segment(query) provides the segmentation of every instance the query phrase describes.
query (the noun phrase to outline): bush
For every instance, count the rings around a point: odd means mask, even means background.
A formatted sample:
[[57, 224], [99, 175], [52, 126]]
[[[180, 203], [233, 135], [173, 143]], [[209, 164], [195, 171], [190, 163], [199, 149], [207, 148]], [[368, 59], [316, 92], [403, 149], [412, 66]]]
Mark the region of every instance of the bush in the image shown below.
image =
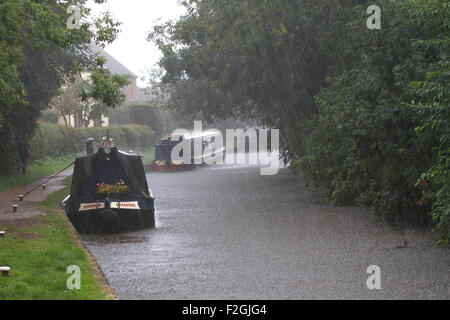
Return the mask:
[[59, 120], [59, 117], [57, 113], [53, 111], [49, 110], [43, 110], [45, 111], [41, 111], [41, 120], [45, 122], [54, 123], [52, 124], [57, 124]]
[[[395, 18], [383, 23], [387, 26], [374, 35], [348, 31], [351, 40], [339, 42], [352, 56], [345, 65], [340, 65], [328, 79], [328, 85], [316, 97], [320, 112], [307, 123], [306, 142], [306, 153], [293, 164], [301, 170], [308, 180], [325, 189], [327, 199], [334, 203], [355, 203], [368, 206], [387, 218], [428, 221], [432, 221], [439, 233], [438, 244], [448, 246], [450, 237], [450, 158], [450, 91], [449, 87], [450, 65], [448, 58], [449, 39], [448, 4], [437, 0], [416, 0], [386, 4], [385, 13], [395, 13]], [[349, 25], [358, 26], [357, 22]]]
[[161, 102], [157, 100], [152, 100], [150, 101], [136, 102], [125, 105], [112, 111], [110, 115], [110, 123], [114, 125], [130, 124], [134, 124], [151, 127], [158, 138], [168, 134], [176, 128], [177, 124], [169, 112], [163, 111]]
[[33, 155], [33, 159], [41, 159], [45, 157], [55, 157], [84, 152], [86, 148], [85, 140], [89, 137], [93, 137], [98, 145], [109, 130], [110, 136], [115, 139], [119, 147], [125, 150], [145, 150], [155, 145], [156, 137], [154, 131], [150, 128], [146, 126], [131, 125], [125, 126], [114, 126], [106, 128], [73, 128], [55, 125], [41, 121], [35, 135], [30, 142], [30, 147]]
[[[432, 146], [414, 133], [415, 124], [413, 111], [407, 106], [398, 105], [393, 101], [373, 106], [366, 102], [354, 100], [351, 95], [336, 102], [332, 97], [343, 91], [342, 83], [338, 83], [325, 90], [317, 98], [322, 111], [306, 125], [311, 130], [306, 140], [307, 155], [294, 162], [302, 171], [306, 178], [325, 190], [325, 198], [333, 204], [357, 204], [371, 207], [379, 214], [389, 219], [420, 220], [428, 220], [425, 214], [426, 208], [415, 205], [421, 196], [421, 190], [415, 185], [422, 171], [429, 167]], [[354, 75], [348, 78], [354, 80]]]

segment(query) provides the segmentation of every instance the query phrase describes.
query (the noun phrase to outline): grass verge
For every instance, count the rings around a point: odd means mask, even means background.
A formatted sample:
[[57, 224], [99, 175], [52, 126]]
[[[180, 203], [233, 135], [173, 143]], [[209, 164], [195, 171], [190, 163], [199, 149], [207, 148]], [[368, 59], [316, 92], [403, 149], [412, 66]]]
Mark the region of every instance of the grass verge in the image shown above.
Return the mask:
[[139, 153], [143, 158], [143, 164], [144, 166], [152, 164], [154, 160], [155, 156], [155, 148], [150, 148], [150, 149], [144, 152], [139, 152]]
[[48, 158], [40, 160], [35, 160], [28, 166], [27, 171], [25, 175], [21, 173], [17, 172], [7, 175], [0, 176], [0, 192], [20, 186], [41, 179], [59, 171], [74, 161], [74, 158], [80, 155], [71, 155], [52, 159]]
[[[0, 238], [0, 265], [11, 267], [10, 277], [0, 277], [0, 299], [17, 300], [29, 299], [48, 300], [95, 300], [114, 299], [114, 294], [107, 284], [106, 280], [93, 257], [82, 245], [72, 226], [66, 217], [64, 211], [58, 208], [60, 200], [68, 194], [71, 181], [70, 176], [65, 182], [66, 188], [52, 194], [43, 202], [36, 204], [38, 208], [48, 214], [38, 216], [28, 219], [12, 222], [8, 225], [0, 225], [0, 229], [6, 231], [5, 238]], [[72, 265], [80, 266], [81, 272], [81, 290], [68, 290], [67, 281], [70, 275], [66, 273], [67, 268]]]

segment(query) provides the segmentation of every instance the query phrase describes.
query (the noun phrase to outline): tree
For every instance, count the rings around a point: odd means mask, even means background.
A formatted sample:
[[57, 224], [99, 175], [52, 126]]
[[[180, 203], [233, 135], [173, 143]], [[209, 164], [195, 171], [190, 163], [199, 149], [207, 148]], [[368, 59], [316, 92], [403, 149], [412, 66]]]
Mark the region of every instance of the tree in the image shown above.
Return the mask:
[[[384, 22], [381, 30], [375, 32], [359, 28], [361, 24], [360, 6], [340, 13], [340, 19], [330, 36], [338, 39], [341, 55], [336, 57], [329, 73], [328, 86], [316, 96], [320, 112], [311, 119], [307, 127], [306, 154], [295, 162], [308, 180], [323, 188], [328, 199], [335, 203], [354, 203], [367, 205], [386, 218], [428, 221], [430, 211], [437, 228], [441, 233], [440, 244], [448, 245], [450, 198], [448, 187], [449, 176], [448, 159], [449, 142], [448, 35], [449, 6], [445, 1], [382, 1]], [[346, 28], [346, 36], [341, 36]]]
[[[107, 14], [90, 22], [90, 11], [86, 6], [86, 0], [61, 1], [55, 0], [3, 0], [0, 5], [0, 130], [2, 154], [0, 158], [0, 172], [5, 173], [18, 166], [19, 151], [27, 149], [28, 140], [32, 137], [40, 110], [46, 107], [56, 93], [61, 84], [83, 70], [87, 70], [91, 73], [92, 81], [88, 90], [83, 91], [82, 100], [91, 98], [104, 102], [109, 108], [121, 104], [125, 96], [119, 90], [129, 82], [126, 78], [110, 74], [104, 67], [104, 59], [97, 57], [90, 52], [89, 47], [91, 43], [103, 46], [116, 38], [119, 24]], [[81, 21], [79, 28], [69, 29], [67, 23], [71, 17], [67, 10], [72, 4], [80, 9]], [[105, 0], [95, 0], [97, 4]]]
[[58, 115], [62, 117], [66, 126], [73, 126], [70, 122], [70, 116], [76, 113], [81, 104], [81, 99], [79, 95], [80, 93], [74, 83], [68, 82], [59, 90], [57, 95], [52, 99], [51, 104], [55, 109]]
[[148, 126], [155, 132], [157, 138], [161, 138], [162, 136], [167, 135], [182, 124], [177, 122], [176, 120], [170, 112], [164, 109], [165, 103], [157, 98], [153, 98], [147, 101], [131, 102], [120, 107], [110, 113], [110, 124], [136, 124]]
[[[80, 77], [82, 76], [77, 76], [74, 80], [68, 82], [59, 90], [58, 95], [53, 98], [51, 104], [63, 119], [66, 126], [83, 127], [88, 127], [93, 120], [95, 126], [101, 126], [102, 122], [102, 117], [107, 115], [109, 109], [106, 104], [100, 101], [100, 102], [92, 98], [88, 98], [83, 101], [82, 95], [89, 87], [89, 78], [87, 82]], [[69, 123], [70, 119], [70, 116], [75, 116], [74, 123]]]
[[450, 5], [445, 1], [428, 1], [420, 0], [415, 2], [408, 2], [399, 4], [406, 13], [412, 28], [421, 26], [424, 31], [424, 36], [416, 39], [413, 43], [420, 53], [423, 61], [421, 66], [425, 73], [424, 77], [411, 83], [405, 90], [407, 104], [417, 115], [418, 125], [415, 130], [420, 138], [430, 141], [435, 158], [422, 174], [417, 184], [421, 187], [423, 196], [418, 203], [419, 206], [431, 206], [432, 219], [440, 233], [438, 243], [443, 246], [448, 246], [450, 238], [450, 109], [450, 62], [449, 58], [450, 40], [450, 26], [448, 22], [450, 17]]
[[188, 14], [177, 21], [156, 27], [148, 38], [158, 44], [164, 55], [159, 63], [165, 72], [161, 82], [170, 95], [169, 105], [179, 113], [186, 116], [201, 118], [210, 123], [217, 119], [240, 118], [256, 119], [266, 126], [280, 128], [285, 149], [293, 156], [301, 150], [300, 132], [293, 125], [305, 120], [318, 110], [313, 97], [323, 87], [328, 65], [328, 57], [321, 41], [321, 36], [329, 30], [329, 22], [333, 17], [339, 5], [339, 1], [312, 0], [302, 1], [285, 0], [279, 1], [205, 0], [201, 1], [184, 1]]
[[381, 30], [369, 30], [366, 23], [368, 6], [375, 4], [369, 0], [303, 0], [258, 1], [234, 0], [184, 0], [188, 13], [176, 21], [155, 27], [148, 37], [164, 52], [160, 64], [163, 76], [160, 85], [169, 97], [168, 104], [175, 112], [188, 118], [200, 118], [212, 122], [218, 118], [252, 118], [267, 126], [280, 128], [281, 144], [286, 154], [309, 181], [325, 190], [326, 199], [333, 203], [361, 204], [370, 207], [387, 218], [429, 221], [429, 212], [441, 233], [440, 244], [448, 245], [450, 225], [449, 154], [449, 36], [450, 7], [448, 1], [432, 0], [377, 1], [382, 13]]

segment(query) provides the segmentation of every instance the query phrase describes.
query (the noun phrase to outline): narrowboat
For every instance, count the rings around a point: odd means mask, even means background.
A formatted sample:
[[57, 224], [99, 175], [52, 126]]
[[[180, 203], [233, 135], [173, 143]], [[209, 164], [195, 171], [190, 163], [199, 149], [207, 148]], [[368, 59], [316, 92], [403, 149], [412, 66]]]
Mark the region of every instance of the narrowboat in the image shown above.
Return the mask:
[[[221, 140], [218, 144], [218, 138], [222, 136], [220, 131], [212, 129], [198, 133], [177, 133], [176, 131], [167, 137], [161, 139], [155, 148], [155, 158], [154, 163], [156, 171], [179, 171], [205, 164], [205, 159], [213, 157], [217, 154], [221, 154], [225, 155], [225, 149]], [[181, 150], [175, 159], [172, 154], [181, 143], [190, 147], [190, 156], [184, 156], [183, 154], [185, 150]]]
[[106, 137], [96, 153], [88, 146], [91, 153], [86, 156], [77, 158], [75, 163], [70, 194], [61, 202], [69, 219], [79, 234], [112, 234], [128, 232], [143, 229], [155, 227], [155, 217], [154, 196], [148, 186], [141, 155], [133, 152], [125, 152], [118, 149], [113, 139]]

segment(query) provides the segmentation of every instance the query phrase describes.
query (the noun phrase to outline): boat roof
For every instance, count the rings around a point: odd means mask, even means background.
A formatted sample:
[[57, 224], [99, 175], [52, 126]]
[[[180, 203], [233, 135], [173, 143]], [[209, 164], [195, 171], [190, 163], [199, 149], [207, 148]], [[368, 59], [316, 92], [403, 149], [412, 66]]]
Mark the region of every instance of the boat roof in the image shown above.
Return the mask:
[[186, 133], [176, 133], [176, 131], [169, 136], [168, 138], [179, 137], [183, 137], [183, 139], [187, 139], [187, 140], [191, 139], [207, 137], [211, 137], [220, 136], [221, 134], [220, 130], [214, 129], [211, 129], [200, 132], [191, 132], [184, 134]]
[[136, 152], [131, 150], [127, 152], [128, 151], [122, 151], [124, 150], [117, 149], [119, 153], [129, 156], [138, 156], [140, 155]]

